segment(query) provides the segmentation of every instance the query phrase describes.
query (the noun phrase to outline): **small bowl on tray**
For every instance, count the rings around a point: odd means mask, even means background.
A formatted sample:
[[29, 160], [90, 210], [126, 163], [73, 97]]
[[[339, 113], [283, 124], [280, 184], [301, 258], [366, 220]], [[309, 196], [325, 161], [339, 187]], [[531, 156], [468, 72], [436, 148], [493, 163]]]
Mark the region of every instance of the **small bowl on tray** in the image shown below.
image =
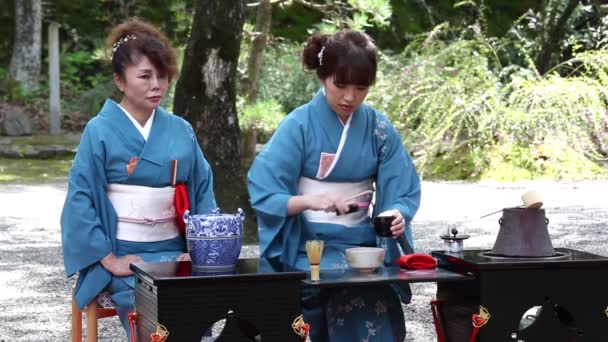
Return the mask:
[[361, 273], [367, 274], [372, 273], [378, 268], [382, 266], [384, 261], [385, 252], [383, 248], [375, 247], [355, 247], [353, 248], [349, 248], [345, 250], [348, 265], [352, 268], [357, 270]]

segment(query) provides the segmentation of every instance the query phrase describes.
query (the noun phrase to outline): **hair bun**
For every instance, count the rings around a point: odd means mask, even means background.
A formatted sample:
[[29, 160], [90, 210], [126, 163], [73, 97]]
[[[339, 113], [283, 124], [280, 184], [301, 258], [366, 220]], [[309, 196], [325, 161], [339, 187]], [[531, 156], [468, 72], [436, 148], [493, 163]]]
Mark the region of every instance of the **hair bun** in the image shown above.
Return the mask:
[[[324, 55], [320, 52], [324, 49], [326, 43], [331, 36], [328, 34], [315, 34], [310, 37], [305, 45], [304, 49], [302, 53], [302, 62], [305, 69], [310, 70], [315, 70], [321, 67], [321, 61], [319, 61], [323, 59], [318, 57]], [[322, 52], [325, 53], [325, 51]]]

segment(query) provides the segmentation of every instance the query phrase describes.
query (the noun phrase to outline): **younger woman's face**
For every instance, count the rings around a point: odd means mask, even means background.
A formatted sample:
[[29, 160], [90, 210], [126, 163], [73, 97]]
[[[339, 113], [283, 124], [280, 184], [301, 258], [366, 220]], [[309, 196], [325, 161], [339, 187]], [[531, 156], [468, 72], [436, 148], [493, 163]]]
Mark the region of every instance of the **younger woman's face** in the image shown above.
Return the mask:
[[369, 86], [365, 86], [350, 84], [336, 84], [333, 76], [330, 76], [321, 81], [325, 88], [325, 94], [327, 101], [334, 112], [341, 116], [347, 116], [356, 110], [364, 101], [369, 91]]
[[168, 88], [169, 82], [167, 75], [160, 73], [149, 60], [146, 56], [142, 56], [138, 62], [127, 67], [124, 72], [124, 78], [118, 75], [114, 76], [117, 87], [123, 92], [123, 98], [121, 102], [134, 109], [144, 112], [152, 112], [160, 103]]

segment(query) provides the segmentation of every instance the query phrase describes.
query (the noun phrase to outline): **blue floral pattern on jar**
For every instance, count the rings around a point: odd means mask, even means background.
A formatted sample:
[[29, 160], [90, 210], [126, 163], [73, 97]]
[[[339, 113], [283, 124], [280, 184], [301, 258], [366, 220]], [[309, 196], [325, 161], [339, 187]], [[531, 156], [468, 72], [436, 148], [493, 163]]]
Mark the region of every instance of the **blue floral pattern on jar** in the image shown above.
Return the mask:
[[198, 215], [189, 215], [188, 210], [184, 215], [184, 220], [186, 223], [186, 234], [188, 250], [192, 261], [193, 270], [199, 270], [223, 272], [234, 268], [241, 250], [244, 215], [243, 210], [239, 208], [236, 215], [224, 214], [220, 214], [219, 209], [210, 214]]

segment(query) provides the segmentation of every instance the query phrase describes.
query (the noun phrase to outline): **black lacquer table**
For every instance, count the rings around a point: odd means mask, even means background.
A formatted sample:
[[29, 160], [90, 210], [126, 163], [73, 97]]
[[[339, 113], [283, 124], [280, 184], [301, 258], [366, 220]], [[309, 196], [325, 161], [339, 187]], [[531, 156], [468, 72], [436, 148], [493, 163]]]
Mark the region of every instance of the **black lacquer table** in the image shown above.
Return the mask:
[[230, 314], [219, 341], [248, 341], [259, 332], [264, 341], [300, 341], [291, 326], [295, 318], [300, 315], [300, 290], [306, 287], [317, 287], [370, 286], [389, 283], [446, 282], [470, 280], [470, 277], [440, 268], [432, 270], [402, 270], [397, 267], [381, 267], [370, 273], [362, 273], [353, 269], [343, 269], [321, 270], [320, 281], [311, 281], [309, 273], [267, 259], [238, 259], [236, 269], [231, 272], [212, 272], [199, 270], [189, 262], [139, 263], [131, 265], [136, 277], [135, 305], [138, 316], [138, 335], [140, 340], [149, 340], [148, 336], [155, 331], [159, 323], [168, 329], [172, 341], [199, 341], [211, 325]]

